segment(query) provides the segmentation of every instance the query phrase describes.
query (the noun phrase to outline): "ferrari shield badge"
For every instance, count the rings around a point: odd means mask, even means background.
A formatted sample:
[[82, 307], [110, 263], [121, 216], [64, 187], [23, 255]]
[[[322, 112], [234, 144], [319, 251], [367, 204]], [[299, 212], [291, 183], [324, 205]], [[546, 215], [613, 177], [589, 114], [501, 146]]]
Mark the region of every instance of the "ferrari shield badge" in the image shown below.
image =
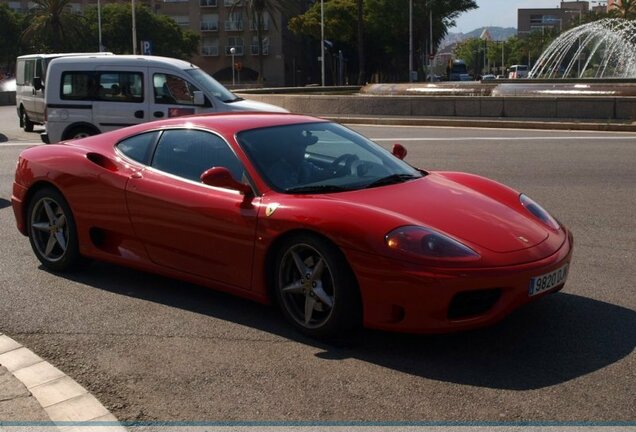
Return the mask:
[[278, 208], [280, 204], [278, 203], [271, 203], [266, 207], [266, 211], [265, 212], [267, 217], [271, 216], [277, 209]]

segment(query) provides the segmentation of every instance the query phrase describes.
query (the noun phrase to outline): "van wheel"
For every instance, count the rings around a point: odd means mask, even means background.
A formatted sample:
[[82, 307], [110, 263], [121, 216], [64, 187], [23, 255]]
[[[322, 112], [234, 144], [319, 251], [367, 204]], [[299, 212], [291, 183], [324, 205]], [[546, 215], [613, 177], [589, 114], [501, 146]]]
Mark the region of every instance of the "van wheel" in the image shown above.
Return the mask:
[[69, 132], [65, 134], [64, 140], [71, 140], [84, 138], [98, 134], [95, 130], [84, 126], [80, 126], [70, 130]]
[[22, 108], [21, 110], [21, 115], [20, 122], [25, 132], [33, 132], [34, 126], [34, 125], [30, 120], [27, 113]]

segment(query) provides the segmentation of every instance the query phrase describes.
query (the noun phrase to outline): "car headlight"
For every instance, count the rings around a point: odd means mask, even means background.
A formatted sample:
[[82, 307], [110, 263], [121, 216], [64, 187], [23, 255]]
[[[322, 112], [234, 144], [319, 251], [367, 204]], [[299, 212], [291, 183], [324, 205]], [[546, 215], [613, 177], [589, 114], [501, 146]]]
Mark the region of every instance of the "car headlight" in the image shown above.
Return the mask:
[[404, 226], [395, 229], [388, 233], [385, 238], [387, 246], [391, 249], [399, 251], [419, 257], [442, 259], [454, 259], [479, 258], [479, 254], [467, 246], [445, 235], [428, 228], [419, 226]]
[[534, 216], [547, 226], [555, 230], [559, 230], [560, 226], [556, 219], [551, 216], [546, 210], [533, 200], [526, 195], [521, 193], [520, 198], [521, 204]]

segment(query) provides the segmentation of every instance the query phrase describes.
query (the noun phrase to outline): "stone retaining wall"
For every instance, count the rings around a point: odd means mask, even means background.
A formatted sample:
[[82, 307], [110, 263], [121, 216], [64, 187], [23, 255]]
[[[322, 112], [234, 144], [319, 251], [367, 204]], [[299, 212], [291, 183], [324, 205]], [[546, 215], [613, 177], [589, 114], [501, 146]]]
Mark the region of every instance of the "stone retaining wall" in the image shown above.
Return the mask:
[[358, 115], [448, 117], [511, 118], [606, 120], [636, 120], [636, 97], [512, 97], [444, 96], [427, 97], [423, 96], [313, 95], [250, 94], [242, 94], [243, 97], [277, 105], [294, 112], [316, 115], [339, 114]]
[[[516, 118], [602, 120], [636, 120], [636, 97], [535, 97], [437, 96], [433, 97], [417, 96], [324, 95], [256, 94], [251, 93], [241, 95], [249, 99], [265, 102], [280, 106], [294, 112], [316, 115], [342, 114], [357, 115], [447, 117]], [[0, 92], [0, 105], [15, 105], [15, 92]]]
[[14, 91], [10, 92], [0, 92], [0, 106], [13, 105], [17, 104], [16, 103], [16, 93], [17, 92]]

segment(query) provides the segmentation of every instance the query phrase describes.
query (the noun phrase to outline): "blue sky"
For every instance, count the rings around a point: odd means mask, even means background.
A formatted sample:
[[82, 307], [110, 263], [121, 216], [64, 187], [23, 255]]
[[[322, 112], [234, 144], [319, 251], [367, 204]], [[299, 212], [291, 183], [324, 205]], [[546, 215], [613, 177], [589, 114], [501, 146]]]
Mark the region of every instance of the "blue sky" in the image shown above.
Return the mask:
[[517, 9], [522, 8], [530, 8], [559, 7], [561, 0], [477, 0], [478, 9], [463, 13], [456, 21], [458, 26], [449, 30], [452, 32], [469, 32], [477, 28], [486, 26], [517, 27]]

